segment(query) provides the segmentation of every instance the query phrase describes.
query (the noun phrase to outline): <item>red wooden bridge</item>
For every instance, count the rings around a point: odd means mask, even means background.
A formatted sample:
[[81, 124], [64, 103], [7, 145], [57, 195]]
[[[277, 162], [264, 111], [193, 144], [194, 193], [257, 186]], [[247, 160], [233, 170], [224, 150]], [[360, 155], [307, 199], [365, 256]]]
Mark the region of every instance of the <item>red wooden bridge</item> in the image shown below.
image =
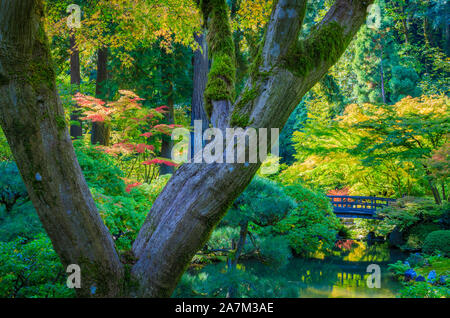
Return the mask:
[[390, 202], [394, 202], [395, 199], [375, 197], [359, 196], [331, 195], [327, 195], [330, 199], [333, 206], [334, 212], [338, 217], [343, 218], [354, 218], [377, 219], [381, 219], [376, 212], [381, 210], [384, 207], [388, 206]]

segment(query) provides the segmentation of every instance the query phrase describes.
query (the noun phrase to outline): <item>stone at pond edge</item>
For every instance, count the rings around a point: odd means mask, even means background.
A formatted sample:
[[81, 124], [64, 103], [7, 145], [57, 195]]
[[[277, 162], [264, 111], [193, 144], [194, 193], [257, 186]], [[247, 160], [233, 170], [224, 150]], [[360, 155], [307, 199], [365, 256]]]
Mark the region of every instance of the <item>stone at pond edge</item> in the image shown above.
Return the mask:
[[399, 247], [404, 244], [403, 235], [398, 229], [397, 226], [389, 235], [388, 240], [389, 238], [389, 245]]

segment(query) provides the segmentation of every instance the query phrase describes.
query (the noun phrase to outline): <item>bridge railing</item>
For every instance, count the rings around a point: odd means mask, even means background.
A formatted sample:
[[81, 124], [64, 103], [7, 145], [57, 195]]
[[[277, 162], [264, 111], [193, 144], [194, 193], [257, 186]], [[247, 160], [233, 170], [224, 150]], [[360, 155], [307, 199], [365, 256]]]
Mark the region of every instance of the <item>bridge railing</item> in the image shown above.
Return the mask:
[[327, 195], [330, 199], [333, 206], [335, 212], [358, 212], [374, 214], [376, 210], [384, 207], [389, 205], [390, 202], [394, 202], [395, 199], [375, 197], [361, 196], [342, 196]]

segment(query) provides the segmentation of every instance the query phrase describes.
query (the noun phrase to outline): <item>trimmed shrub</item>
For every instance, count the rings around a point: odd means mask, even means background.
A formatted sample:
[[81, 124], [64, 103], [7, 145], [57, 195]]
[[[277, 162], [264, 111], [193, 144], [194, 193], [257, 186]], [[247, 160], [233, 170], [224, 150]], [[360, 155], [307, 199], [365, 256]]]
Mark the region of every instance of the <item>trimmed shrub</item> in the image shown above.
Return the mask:
[[430, 254], [437, 251], [441, 252], [444, 256], [449, 257], [450, 255], [450, 230], [441, 230], [439, 231], [435, 231], [431, 233], [427, 236], [423, 245], [423, 252]]

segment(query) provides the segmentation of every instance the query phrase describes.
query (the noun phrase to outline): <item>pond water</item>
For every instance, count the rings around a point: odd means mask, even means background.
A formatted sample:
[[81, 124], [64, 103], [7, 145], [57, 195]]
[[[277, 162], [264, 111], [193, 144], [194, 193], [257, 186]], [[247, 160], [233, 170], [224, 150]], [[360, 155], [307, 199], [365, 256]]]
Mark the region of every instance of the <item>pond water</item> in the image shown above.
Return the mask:
[[[355, 241], [349, 249], [343, 247], [328, 257], [318, 252], [312, 259], [292, 258], [288, 265], [282, 269], [278, 270], [269, 269], [257, 261], [249, 261], [245, 263], [246, 270], [254, 271], [256, 275], [270, 277], [275, 275], [283, 277], [294, 284], [298, 285], [300, 297], [305, 298], [315, 298], [328, 297], [337, 298], [341, 297], [356, 298], [396, 297], [401, 287], [400, 283], [393, 279], [391, 274], [388, 270], [388, 264], [404, 259], [405, 255], [399, 251], [389, 249], [387, 243], [370, 245], [365, 242]], [[367, 279], [371, 273], [367, 273], [367, 267], [371, 264], [376, 264], [380, 266], [381, 271], [380, 288], [368, 288]]]
[[[397, 250], [389, 249], [387, 243], [370, 244], [359, 241], [353, 241], [352, 243], [337, 247], [332, 256], [318, 253], [309, 259], [295, 257], [284, 267], [278, 270], [268, 267], [255, 260], [248, 260], [241, 262], [241, 268], [263, 279], [273, 279], [287, 281], [289, 286], [298, 289], [300, 298], [338, 298], [342, 297], [349, 298], [396, 298], [401, 287], [400, 283], [393, 279], [391, 274], [388, 270], [388, 264], [393, 263], [399, 260], [404, 260], [406, 255]], [[380, 288], [368, 288], [367, 279], [371, 273], [367, 273], [367, 267], [371, 264], [378, 264], [381, 270]]]

